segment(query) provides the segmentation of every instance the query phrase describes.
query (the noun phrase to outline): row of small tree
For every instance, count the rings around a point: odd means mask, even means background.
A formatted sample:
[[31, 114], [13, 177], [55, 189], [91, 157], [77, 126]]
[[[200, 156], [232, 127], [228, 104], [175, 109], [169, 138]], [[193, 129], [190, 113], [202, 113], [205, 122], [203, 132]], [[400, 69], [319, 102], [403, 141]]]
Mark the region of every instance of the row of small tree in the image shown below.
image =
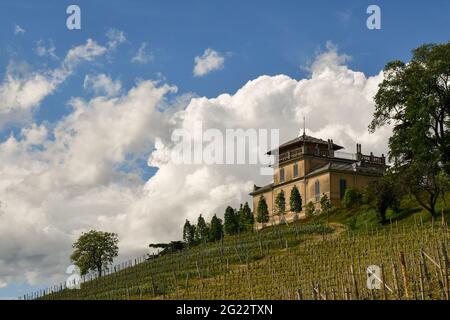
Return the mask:
[[[302, 211], [303, 201], [300, 192], [295, 184], [291, 190], [289, 201], [290, 207], [290, 211], [297, 215]], [[259, 223], [265, 223], [269, 222], [269, 213], [267, 203], [265, 197], [261, 195], [258, 202], [257, 211], [256, 221]], [[285, 194], [282, 189], [277, 195], [275, 199], [275, 209], [274, 214], [281, 217], [282, 220], [285, 220], [284, 215], [286, 212], [286, 203]], [[320, 200], [321, 211], [328, 214], [331, 209], [331, 202], [327, 195], [323, 194]], [[312, 216], [316, 212], [315, 205], [311, 201], [305, 205], [305, 213], [307, 217]]]
[[206, 222], [202, 215], [200, 214], [197, 220], [197, 224], [192, 224], [187, 219], [183, 228], [183, 240], [188, 246], [192, 246], [200, 243], [213, 242], [219, 240], [223, 237], [223, 221], [215, 215], [211, 219], [210, 223], [206, 223]]
[[224, 216], [224, 222], [214, 214], [209, 224], [208, 222], [207, 224], [201, 213], [197, 220], [197, 224], [193, 224], [187, 219], [183, 228], [183, 241], [189, 246], [193, 246], [201, 243], [214, 242], [222, 239], [225, 233], [227, 235], [239, 234], [237, 233], [252, 231], [254, 224], [254, 219], [253, 214], [247, 202], [243, 205], [241, 204], [239, 209], [237, 210], [229, 206], [226, 208]]

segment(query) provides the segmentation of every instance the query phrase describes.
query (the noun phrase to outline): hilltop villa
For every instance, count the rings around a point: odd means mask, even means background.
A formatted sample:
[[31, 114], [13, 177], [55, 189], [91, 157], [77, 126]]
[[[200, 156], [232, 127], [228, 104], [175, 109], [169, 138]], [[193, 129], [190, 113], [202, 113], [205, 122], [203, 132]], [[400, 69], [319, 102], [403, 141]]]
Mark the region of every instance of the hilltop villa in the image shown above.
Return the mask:
[[[283, 144], [278, 147], [278, 154], [273, 150], [266, 153], [278, 156], [278, 168], [274, 168], [274, 174], [273, 183], [262, 187], [254, 185], [254, 190], [250, 194], [253, 198], [253, 208], [256, 216], [259, 198], [263, 194], [269, 210], [270, 221], [276, 224], [280, 222], [280, 217], [275, 215], [275, 199], [280, 190], [284, 191], [286, 202], [286, 212], [284, 217], [288, 222], [292, 221], [297, 217], [290, 211], [289, 201], [291, 190], [295, 184], [299, 190], [302, 198], [303, 209], [310, 200], [318, 210], [320, 206], [320, 198], [325, 193], [330, 199], [333, 207], [339, 205], [347, 188], [351, 187], [361, 189], [367, 186], [369, 182], [379, 179], [386, 169], [385, 156], [377, 157], [372, 154], [368, 155], [362, 154], [360, 144], [356, 144], [356, 154], [339, 152], [343, 147], [333, 143], [333, 139], [327, 141], [306, 135], [304, 131], [300, 136]], [[299, 217], [304, 217], [304, 208]]]

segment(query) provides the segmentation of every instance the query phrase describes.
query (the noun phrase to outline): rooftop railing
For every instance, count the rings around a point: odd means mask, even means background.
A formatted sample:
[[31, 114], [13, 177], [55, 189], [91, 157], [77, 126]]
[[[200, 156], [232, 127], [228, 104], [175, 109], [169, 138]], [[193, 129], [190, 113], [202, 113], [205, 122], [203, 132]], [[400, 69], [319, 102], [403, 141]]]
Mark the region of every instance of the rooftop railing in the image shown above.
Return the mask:
[[[350, 153], [335, 151], [331, 154], [333, 158], [337, 158], [350, 160], [361, 161], [365, 163], [380, 165], [386, 165], [386, 160], [383, 154], [381, 157], [374, 156], [371, 152], [369, 156], [367, 155], [354, 153]], [[328, 150], [308, 149], [304, 152], [302, 148], [296, 148], [280, 154], [279, 153], [278, 159], [280, 164], [281, 163], [301, 157], [304, 154], [311, 155], [315, 155], [325, 157], [329, 157], [330, 153]]]

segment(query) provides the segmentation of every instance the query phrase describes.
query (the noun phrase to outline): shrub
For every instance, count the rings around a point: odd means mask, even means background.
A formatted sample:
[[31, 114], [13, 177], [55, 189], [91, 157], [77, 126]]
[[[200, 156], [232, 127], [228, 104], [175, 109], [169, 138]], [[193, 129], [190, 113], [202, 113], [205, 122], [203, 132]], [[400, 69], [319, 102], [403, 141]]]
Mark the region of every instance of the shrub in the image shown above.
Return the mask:
[[310, 218], [314, 216], [315, 208], [314, 204], [312, 203], [314, 202], [309, 201], [305, 208], [305, 213], [306, 217]]
[[362, 204], [362, 197], [363, 199], [361, 192], [356, 189], [352, 188], [348, 188], [345, 192], [345, 194], [342, 200], [342, 203], [345, 208], [352, 208], [358, 206]]
[[321, 212], [325, 214], [327, 218], [328, 219], [331, 209], [331, 202], [327, 195], [324, 192], [320, 200]]

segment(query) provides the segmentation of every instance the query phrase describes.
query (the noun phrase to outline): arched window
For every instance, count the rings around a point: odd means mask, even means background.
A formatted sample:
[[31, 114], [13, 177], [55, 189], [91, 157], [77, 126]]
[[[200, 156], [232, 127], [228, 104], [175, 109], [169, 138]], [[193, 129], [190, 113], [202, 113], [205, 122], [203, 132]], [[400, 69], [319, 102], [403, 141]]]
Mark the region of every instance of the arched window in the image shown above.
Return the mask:
[[316, 202], [320, 201], [320, 183], [318, 179], [317, 181], [316, 179], [314, 188], [315, 192], [315, 200]]

